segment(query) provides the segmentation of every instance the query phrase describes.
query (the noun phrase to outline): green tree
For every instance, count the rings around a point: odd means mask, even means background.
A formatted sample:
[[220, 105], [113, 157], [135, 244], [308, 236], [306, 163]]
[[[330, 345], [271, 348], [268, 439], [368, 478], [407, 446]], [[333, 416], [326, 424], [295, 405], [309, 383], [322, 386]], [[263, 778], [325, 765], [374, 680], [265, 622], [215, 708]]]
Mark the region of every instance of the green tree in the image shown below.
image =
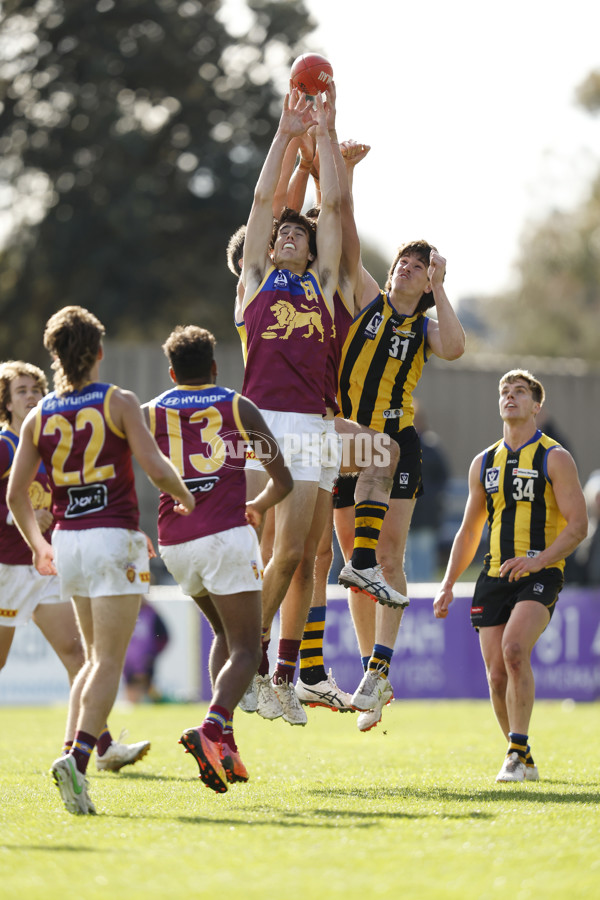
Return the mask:
[[279, 116], [282, 92], [291, 60], [304, 49], [302, 39], [314, 26], [301, 0], [246, 0], [251, 23], [242, 37], [231, 34], [223, 18], [221, 0], [14, 0], [1, 4], [0, 41], [0, 200], [3, 221], [11, 226], [0, 257], [0, 358], [19, 357], [45, 362], [40, 330], [49, 315], [65, 304], [84, 304], [107, 324], [111, 338], [160, 338], [175, 324], [194, 320], [210, 328], [220, 337], [232, 335], [232, 281], [224, 260], [228, 237], [248, 216], [253, 188]]
[[[593, 361], [599, 361], [598, 338], [600, 331], [600, 172], [592, 183], [587, 196], [578, 208], [571, 211], [555, 210], [547, 218], [530, 229], [523, 239], [518, 263], [519, 281], [517, 288], [500, 296], [489, 298], [479, 304], [479, 310], [487, 325], [484, 345], [477, 339], [477, 344], [505, 353], [560, 357], [577, 357]], [[577, 93], [578, 102], [592, 114], [600, 113], [600, 72], [592, 72], [579, 87]]]

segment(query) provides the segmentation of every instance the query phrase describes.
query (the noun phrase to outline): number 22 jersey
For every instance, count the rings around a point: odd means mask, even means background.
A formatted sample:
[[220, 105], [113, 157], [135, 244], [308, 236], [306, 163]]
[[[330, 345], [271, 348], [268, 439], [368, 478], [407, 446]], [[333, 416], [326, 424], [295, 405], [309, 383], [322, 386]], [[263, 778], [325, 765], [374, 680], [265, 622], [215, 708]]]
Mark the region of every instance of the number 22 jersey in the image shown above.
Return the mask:
[[113, 422], [110, 412], [110, 398], [117, 386], [104, 383], [92, 383], [79, 390], [60, 395], [55, 392], [48, 394], [37, 407], [33, 439], [43, 460], [50, 480], [53, 501], [52, 510], [57, 529], [75, 530], [104, 527], [138, 530], [139, 514], [130, 448], [126, 436]]

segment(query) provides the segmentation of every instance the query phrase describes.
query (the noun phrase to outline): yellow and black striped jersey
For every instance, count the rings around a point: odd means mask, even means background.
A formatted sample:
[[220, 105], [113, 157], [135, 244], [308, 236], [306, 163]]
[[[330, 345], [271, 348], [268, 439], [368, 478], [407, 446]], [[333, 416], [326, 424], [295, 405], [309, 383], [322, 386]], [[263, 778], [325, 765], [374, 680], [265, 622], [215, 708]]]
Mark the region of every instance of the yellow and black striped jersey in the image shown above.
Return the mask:
[[414, 417], [412, 393], [422, 374], [424, 364], [427, 360], [426, 352], [428, 317], [421, 313], [409, 317], [398, 313], [391, 304], [386, 293], [382, 291], [360, 314], [351, 325], [343, 348], [340, 369], [338, 400], [343, 417], [370, 427], [378, 431], [393, 434], [411, 425]]
[[[559, 443], [538, 430], [531, 440], [516, 451], [511, 449], [501, 440], [485, 450], [479, 477], [486, 494], [489, 536], [489, 550], [484, 559], [484, 570], [492, 577], [498, 577], [502, 562], [515, 557], [530, 557], [535, 556], [552, 544], [559, 533], [564, 529], [566, 522], [558, 508], [547, 470], [547, 456]], [[564, 570], [564, 559], [552, 566]]]

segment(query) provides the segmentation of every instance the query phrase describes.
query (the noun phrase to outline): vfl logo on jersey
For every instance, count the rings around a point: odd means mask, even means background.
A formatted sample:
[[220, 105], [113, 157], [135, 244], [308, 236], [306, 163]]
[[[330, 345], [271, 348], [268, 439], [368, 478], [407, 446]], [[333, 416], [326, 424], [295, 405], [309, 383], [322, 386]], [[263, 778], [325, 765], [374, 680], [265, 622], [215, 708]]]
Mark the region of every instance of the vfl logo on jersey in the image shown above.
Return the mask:
[[281, 289], [286, 289], [288, 286], [288, 280], [285, 274], [280, 270], [275, 277], [274, 282], [274, 287]]
[[538, 556], [541, 551], [537, 550], [533, 550], [529, 549], [526, 553], [526, 557], [529, 558], [534, 558]]
[[485, 489], [487, 493], [497, 493], [499, 489], [499, 482], [500, 470], [498, 466], [485, 470]]
[[372, 340], [375, 339], [379, 329], [384, 321], [383, 316], [379, 313], [375, 313], [372, 317], [369, 323], [366, 327], [364, 332], [364, 336], [368, 339]]
[[[301, 303], [301, 308], [304, 312], [297, 310], [289, 300], [279, 300], [269, 308], [274, 315], [276, 323], [268, 326], [266, 330], [260, 336], [267, 339], [280, 338], [286, 340], [291, 336], [295, 329], [305, 328], [306, 332], [300, 336], [309, 339], [316, 330], [319, 335], [319, 342], [324, 342], [324, 331], [320, 308], [310, 308]], [[274, 334], [275, 330], [281, 330], [285, 333], [280, 335]]]
[[544, 590], [544, 585], [540, 583], [535, 583], [533, 587], [533, 592], [537, 594], [542, 594]]
[[408, 486], [409, 478], [409, 473], [399, 473], [399, 486], [402, 487], [406, 487]]
[[384, 418], [389, 419], [395, 419], [403, 417], [403, 409], [388, 409], [384, 410], [382, 414]]
[[220, 479], [216, 476], [207, 477], [184, 479], [184, 482], [192, 494], [196, 493], [209, 492], [214, 488]]
[[108, 505], [108, 491], [106, 485], [102, 484], [94, 484], [85, 486], [73, 487], [68, 488], [69, 503], [65, 512], [65, 518], [75, 518], [94, 513], [105, 509]]
[[538, 478], [538, 471], [536, 470], [515, 468], [512, 473], [514, 477], [529, 478]]

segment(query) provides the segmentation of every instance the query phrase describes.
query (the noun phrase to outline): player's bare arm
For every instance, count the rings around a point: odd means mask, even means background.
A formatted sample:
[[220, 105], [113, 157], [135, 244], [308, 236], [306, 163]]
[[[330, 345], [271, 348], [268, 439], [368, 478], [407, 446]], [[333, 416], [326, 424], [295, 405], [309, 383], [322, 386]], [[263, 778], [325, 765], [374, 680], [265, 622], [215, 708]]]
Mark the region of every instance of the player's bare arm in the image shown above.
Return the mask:
[[431, 319], [428, 326], [427, 337], [428, 346], [435, 355], [445, 360], [454, 360], [459, 358], [463, 355], [465, 347], [465, 332], [446, 294], [443, 284], [446, 271], [446, 259], [432, 249], [428, 274], [435, 301], [437, 320]]
[[7, 502], [15, 523], [32, 551], [33, 557], [33, 565], [41, 575], [51, 575], [56, 574], [52, 547], [44, 537], [30, 499], [28, 489], [34, 479], [40, 464], [40, 455], [33, 441], [33, 437], [36, 411], [32, 410], [26, 418], [21, 430], [19, 443], [10, 473], [7, 491]]
[[323, 94], [319, 94], [315, 99], [317, 125], [315, 132], [320, 163], [321, 207], [317, 227], [317, 265], [320, 284], [331, 313], [333, 314], [333, 297], [337, 287], [342, 247], [342, 235], [340, 213], [341, 195], [329, 129], [331, 123], [335, 121], [335, 95], [333, 86], [329, 86], [327, 100], [323, 101]]
[[540, 571], [567, 557], [587, 535], [588, 523], [586, 504], [575, 463], [570, 453], [560, 446], [549, 451], [547, 459], [548, 475], [551, 482], [558, 508], [566, 522], [565, 527], [547, 548], [534, 557], [517, 557], [505, 561], [500, 568], [500, 577], [508, 576], [509, 581], [518, 580], [521, 576]]
[[469, 471], [469, 494], [461, 525], [454, 539], [444, 578], [434, 600], [433, 607], [434, 615], [439, 618], [446, 618], [450, 605], [453, 599], [453, 589], [456, 582], [472, 561], [478, 548], [486, 518], [486, 497], [479, 475], [484, 454], [480, 453], [472, 462]]
[[241, 280], [244, 288], [245, 298], [252, 296], [262, 280], [268, 260], [268, 248], [273, 222], [273, 201], [279, 180], [283, 161], [288, 145], [292, 139], [304, 133], [313, 122], [311, 107], [305, 96], [295, 89], [284, 98], [283, 108], [278, 128], [264, 163], [255, 189], [253, 203], [247, 225]]

